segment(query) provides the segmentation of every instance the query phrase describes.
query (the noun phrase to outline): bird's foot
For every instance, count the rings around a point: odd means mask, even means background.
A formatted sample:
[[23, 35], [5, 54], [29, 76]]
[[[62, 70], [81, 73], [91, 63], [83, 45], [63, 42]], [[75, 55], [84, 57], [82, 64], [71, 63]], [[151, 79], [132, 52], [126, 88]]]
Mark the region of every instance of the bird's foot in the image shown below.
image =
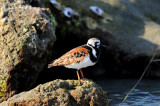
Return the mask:
[[81, 81], [79, 82], [83, 82], [87, 79], [83, 78], [79, 80]]
[[79, 84], [81, 84], [81, 79], [77, 80], [79, 81]]

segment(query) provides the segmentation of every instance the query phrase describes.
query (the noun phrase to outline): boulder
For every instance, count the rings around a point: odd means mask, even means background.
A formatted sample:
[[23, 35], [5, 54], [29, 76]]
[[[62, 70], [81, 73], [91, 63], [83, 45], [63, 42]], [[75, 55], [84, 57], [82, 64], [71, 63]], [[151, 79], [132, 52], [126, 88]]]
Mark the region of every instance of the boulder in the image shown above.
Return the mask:
[[1, 0], [0, 7], [0, 62], [0, 98], [2, 95], [3, 91], [8, 91], [7, 96], [10, 96], [18, 92], [25, 90], [30, 89], [35, 82], [37, 77], [39, 73], [46, 64], [47, 62], [48, 57], [51, 53], [51, 48], [53, 45], [56, 39], [55, 32], [56, 22], [50, 11], [47, 9], [35, 7], [29, 6], [31, 5], [26, 4], [24, 0]]
[[106, 94], [107, 93], [103, 91], [102, 88], [92, 81], [88, 80], [85, 81], [81, 83], [81, 85], [80, 86], [78, 80], [62, 80], [58, 79], [53, 81], [45, 83], [46, 84], [41, 84], [35, 88], [29, 91], [20, 93], [20, 94], [15, 95], [7, 100], [7, 101], [2, 102], [0, 105], [3, 106], [15, 106], [13, 105], [20, 106], [43, 106], [67, 106], [108, 106], [108, 99]]

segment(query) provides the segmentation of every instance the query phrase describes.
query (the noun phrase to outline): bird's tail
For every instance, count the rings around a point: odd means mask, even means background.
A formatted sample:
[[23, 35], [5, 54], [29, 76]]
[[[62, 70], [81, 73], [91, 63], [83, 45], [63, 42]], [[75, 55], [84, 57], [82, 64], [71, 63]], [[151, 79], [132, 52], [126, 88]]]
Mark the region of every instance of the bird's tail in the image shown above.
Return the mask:
[[53, 63], [52, 64], [48, 64], [48, 68], [50, 68], [54, 66]]

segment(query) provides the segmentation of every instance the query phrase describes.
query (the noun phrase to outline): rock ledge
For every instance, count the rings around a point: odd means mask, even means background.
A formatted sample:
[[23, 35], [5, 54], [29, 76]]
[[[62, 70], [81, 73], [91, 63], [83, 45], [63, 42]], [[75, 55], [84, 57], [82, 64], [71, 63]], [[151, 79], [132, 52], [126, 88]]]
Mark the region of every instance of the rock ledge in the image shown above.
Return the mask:
[[102, 88], [92, 81], [88, 80], [84, 81], [80, 86], [77, 80], [64, 80], [59, 79], [43, 84], [41, 84], [35, 88], [29, 91], [20, 93], [20, 94], [15, 95], [7, 100], [7, 101], [2, 102], [0, 105], [3, 106], [13, 105], [14, 106], [35, 106], [33, 105], [40, 106], [56, 106], [60, 105], [67, 106], [76, 106], [80, 105], [84, 106], [88, 105], [93, 106], [93, 105], [106, 106], [108, 105], [108, 99], [105, 92], [102, 89]]

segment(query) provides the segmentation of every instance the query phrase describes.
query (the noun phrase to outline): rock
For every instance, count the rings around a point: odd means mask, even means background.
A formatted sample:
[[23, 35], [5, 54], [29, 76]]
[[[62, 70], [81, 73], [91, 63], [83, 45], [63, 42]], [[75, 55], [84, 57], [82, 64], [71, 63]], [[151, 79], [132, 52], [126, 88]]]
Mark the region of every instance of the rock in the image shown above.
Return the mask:
[[[60, 38], [62, 43], [66, 41], [66, 47], [71, 47], [71, 45], [76, 45], [86, 43], [87, 39], [94, 36], [99, 37], [102, 41], [104, 43], [108, 46], [105, 51], [105, 53], [100, 61], [105, 70], [113, 70], [113, 75], [121, 73], [133, 75], [136, 70], [141, 73], [153, 54], [160, 41], [160, 22], [159, 18], [160, 10], [160, 1], [158, 0], [153, 1], [147, 0], [94, 0], [90, 1], [82, 0], [68, 0], [70, 1], [62, 0], [57, 0], [63, 8], [67, 7], [71, 8], [79, 13], [79, 17], [78, 18], [67, 19], [62, 16], [60, 11], [56, 11], [53, 6], [49, 5], [49, 1], [45, 1], [46, 6], [50, 8], [55, 16], [58, 23], [57, 29], [56, 31], [59, 36], [59, 40]], [[102, 18], [91, 12], [89, 8], [91, 6], [97, 6], [102, 9], [104, 13]], [[128, 71], [133, 69], [133, 72]], [[159, 57], [160, 53], [157, 53]], [[57, 53], [62, 52], [61, 50]], [[71, 43], [68, 43], [68, 39], [69, 41]], [[137, 73], [134, 74], [137, 76]], [[42, 1], [44, 0], [39, 0]]]
[[[33, 7], [25, 3], [25, 1], [21, 0], [1, 0], [0, 6], [1, 8], [0, 15], [0, 19], [2, 23], [0, 25], [0, 79], [1, 81], [6, 83], [5, 87], [8, 93], [7, 96], [11, 96], [15, 93], [31, 88], [33, 84], [34, 84], [39, 73], [42, 69], [47, 63], [48, 56], [49, 56], [51, 52], [51, 48], [53, 45], [56, 39], [55, 32], [55, 28], [56, 26], [54, 18], [48, 9]], [[1, 84], [0, 89], [4, 89]], [[1, 90], [0, 93], [1, 95]]]
[[101, 87], [94, 83], [93, 81], [87, 80], [80, 85], [79, 84], [78, 80], [62, 80], [58, 79], [44, 84], [42, 86], [42, 84], [31, 90], [26, 92], [23, 92], [19, 94], [15, 95], [7, 100], [0, 104], [2, 106], [8, 106], [12, 105], [21, 106], [42, 106], [40, 105], [47, 106], [81, 106], [79, 105], [84, 106], [108, 106], [108, 99], [105, 92], [103, 91]]

